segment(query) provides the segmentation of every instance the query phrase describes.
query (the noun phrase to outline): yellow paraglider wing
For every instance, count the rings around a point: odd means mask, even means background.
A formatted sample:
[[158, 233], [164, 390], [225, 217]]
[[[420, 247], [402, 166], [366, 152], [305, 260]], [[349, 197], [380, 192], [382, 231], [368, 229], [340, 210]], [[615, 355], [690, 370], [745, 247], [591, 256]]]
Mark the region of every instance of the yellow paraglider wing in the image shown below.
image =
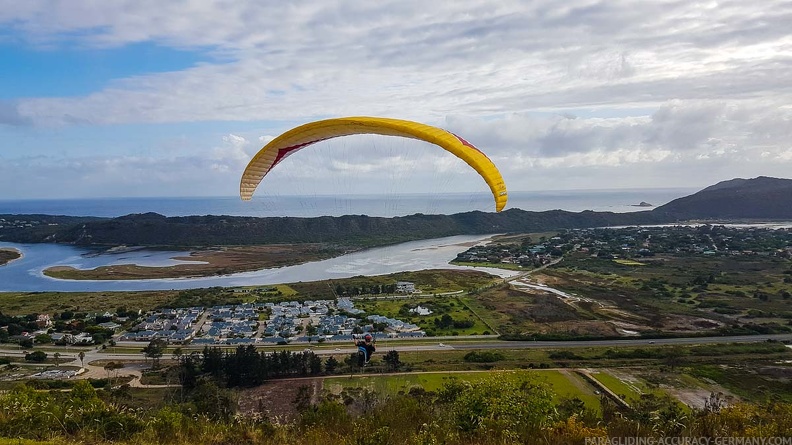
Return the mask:
[[309, 145], [332, 138], [358, 134], [374, 134], [419, 139], [436, 145], [452, 153], [467, 163], [478, 172], [489, 186], [494, 196], [497, 213], [503, 209], [508, 199], [507, 191], [502, 176], [489, 158], [467, 141], [443, 129], [415, 122], [388, 118], [366, 117], [348, 117], [317, 121], [296, 127], [278, 136], [262, 148], [252, 159], [243, 173], [240, 185], [240, 195], [243, 200], [250, 200], [257, 186], [270, 170], [289, 155]]

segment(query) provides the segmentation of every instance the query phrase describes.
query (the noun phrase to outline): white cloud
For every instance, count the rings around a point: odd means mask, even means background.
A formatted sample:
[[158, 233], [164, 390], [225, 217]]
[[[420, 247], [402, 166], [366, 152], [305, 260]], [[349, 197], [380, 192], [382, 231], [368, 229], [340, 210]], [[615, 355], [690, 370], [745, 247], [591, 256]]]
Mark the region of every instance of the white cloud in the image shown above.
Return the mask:
[[787, 74], [792, 66], [792, 40], [787, 32], [792, 6], [787, 1], [761, 5], [735, 1], [715, 6], [681, 2], [660, 2], [633, 4], [574, 2], [501, 2], [494, 8], [491, 2], [377, 2], [361, 6], [359, 2], [285, 2], [265, 4], [253, 2], [99, 2], [54, 2], [8, 3], [0, 19], [35, 42], [52, 41], [86, 45], [116, 46], [143, 41], [182, 48], [209, 49], [219, 57], [218, 63], [205, 63], [184, 71], [127, 78], [85, 97], [31, 99], [19, 103], [19, 115], [40, 122], [84, 122], [97, 123], [293, 119], [354, 114], [392, 115], [418, 119], [436, 119], [459, 112], [475, 115], [587, 107], [623, 108], [653, 106], [677, 99], [765, 100], [781, 105], [789, 102]]
[[234, 162], [243, 162], [246, 164], [251, 158], [255, 151], [251, 149], [251, 144], [245, 137], [233, 134], [228, 134], [222, 138], [223, 140], [223, 145], [214, 149], [214, 157], [219, 160]]
[[[0, 24], [34, 46], [118, 48], [138, 41], [209, 53], [213, 58], [186, 70], [122, 78], [93, 93], [75, 97], [35, 97], [0, 103], [0, 124], [70, 126], [240, 121], [300, 122], [323, 117], [349, 115], [383, 115], [424, 121], [448, 128], [481, 148], [500, 166], [511, 189], [543, 189], [669, 185], [699, 186], [736, 176], [788, 175], [792, 154], [792, 36], [792, 2], [749, 3], [738, 0], [706, 3], [662, 1], [631, 3], [575, 1], [427, 2], [423, 1], [341, 2], [133, 1], [0, 1]], [[234, 194], [239, 172], [257, 149], [292, 124], [271, 125], [257, 134], [229, 134], [199, 151], [179, 151], [145, 157], [146, 148], [119, 156], [18, 158], [2, 173], [37, 188], [35, 178], [64, 178], [59, 193], [162, 193], [163, 186], [172, 194]], [[402, 188], [418, 192], [441, 180], [449, 189], [480, 190], [481, 185], [457, 158], [408, 143], [354, 137], [294, 154], [266, 179], [274, 193], [325, 193]]]

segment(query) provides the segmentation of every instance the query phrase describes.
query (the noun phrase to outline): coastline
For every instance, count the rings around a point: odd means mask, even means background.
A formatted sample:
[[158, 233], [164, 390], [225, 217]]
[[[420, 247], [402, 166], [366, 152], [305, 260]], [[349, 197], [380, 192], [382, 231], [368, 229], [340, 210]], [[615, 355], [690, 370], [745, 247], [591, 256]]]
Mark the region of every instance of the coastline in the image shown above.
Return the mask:
[[7, 247], [0, 247], [0, 252], [8, 252], [16, 254], [18, 256], [15, 258], [10, 258], [6, 260], [0, 259], [0, 267], [13, 263], [15, 261], [22, 259], [24, 256], [23, 252], [19, 249]]

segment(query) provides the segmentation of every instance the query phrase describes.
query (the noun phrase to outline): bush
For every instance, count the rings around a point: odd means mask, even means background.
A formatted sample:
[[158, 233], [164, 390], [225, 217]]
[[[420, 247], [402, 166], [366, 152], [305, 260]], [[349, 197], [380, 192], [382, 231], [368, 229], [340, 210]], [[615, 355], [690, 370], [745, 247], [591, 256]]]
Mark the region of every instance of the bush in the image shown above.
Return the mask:
[[468, 362], [479, 363], [490, 363], [503, 360], [506, 358], [502, 353], [495, 351], [471, 351], [464, 356], [464, 360]]
[[45, 361], [47, 358], [47, 354], [42, 351], [34, 351], [34, 352], [26, 354], [25, 356], [25, 360], [27, 361], [40, 363]]
[[564, 350], [565, 351], [554, 351], [549, 354], [549, 358], [556, 360], [563, 359], [569, 360], [573, 360], [578, 359], [576, 360], [584, 359], [584, 357], [579, 356], [573, 352]]
[[499, 372], [480, 381], [465, 385], [452, 405], [457, 428], [465, 432], [473, 432], [493, 437], [508, 437], [515, 434], [525, 437], [532, 431], [537, 431], [550, 419], [554, 409], [552, 401], [552, 392], [547, 384], [536, 382], [528, 372]]

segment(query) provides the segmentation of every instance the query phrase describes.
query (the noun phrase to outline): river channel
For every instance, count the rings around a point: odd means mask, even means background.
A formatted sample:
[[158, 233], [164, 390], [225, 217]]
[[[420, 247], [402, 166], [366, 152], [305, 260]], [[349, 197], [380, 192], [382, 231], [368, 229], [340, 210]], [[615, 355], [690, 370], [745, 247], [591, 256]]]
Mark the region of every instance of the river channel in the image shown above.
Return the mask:
[[361, 275], [380, 275], [406, 271], [433, 269], [475, 269], [501, 276], [511, 276], [514, 272], [497, 269], [455, 266], [448, 264], [457, 254], [466, 250], [473, 244], [485, 241], [492, 235], [460, 236], [410, 242], [357, 252], [330, 259], [291, 266], [218, 276], [195, 278], [137, 280], [67, 280], [51, 278], [44, 275], [43, 270], [53, 266], [71, 266], [82, 269], [91, 268], [107, 265], [132, 264], [162, 267], [181, 263], [171, 257], [184, 256], [185, 252], [175, 252], [140, 250], [100, 254], [88, 249], [63, 244], [28, 244], [0, 243], [0, 247], [14, 248], [22, 252], [23, 257], [0, 267], [0, 291], [116, 291], [159, 290], [262, 285], [344, 278]]

